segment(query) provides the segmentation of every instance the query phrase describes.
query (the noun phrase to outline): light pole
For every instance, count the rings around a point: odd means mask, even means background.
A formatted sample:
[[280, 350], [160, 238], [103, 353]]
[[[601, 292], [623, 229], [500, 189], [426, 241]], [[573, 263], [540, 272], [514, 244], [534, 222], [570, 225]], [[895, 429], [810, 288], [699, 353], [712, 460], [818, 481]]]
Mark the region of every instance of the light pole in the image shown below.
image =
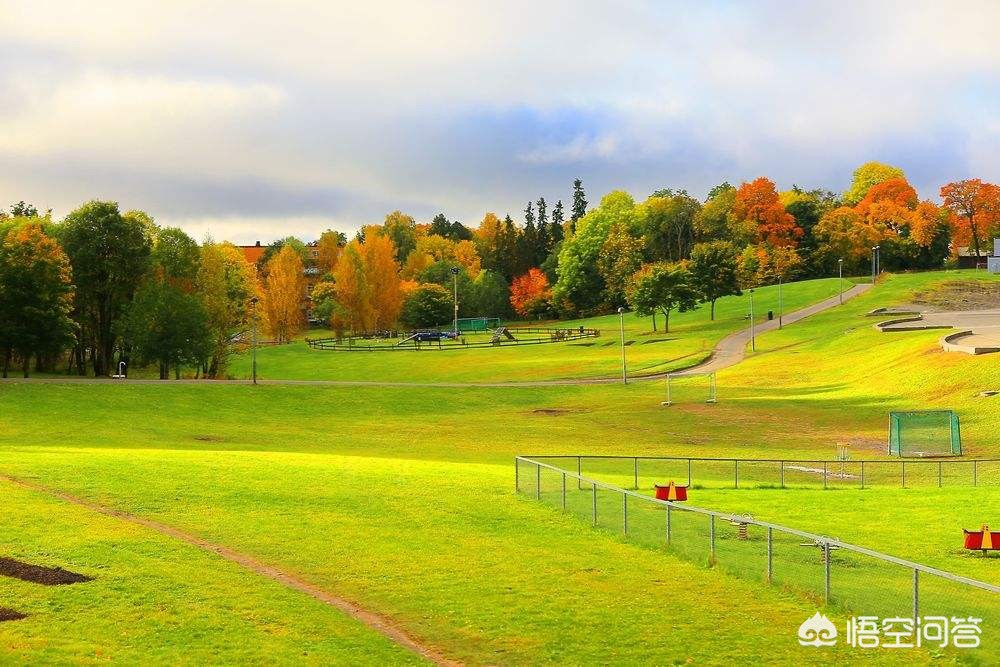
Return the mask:
[[877, 260], [879, 252], [880, 246], [877, 245], [872, 247], [872, 284], [874, 285], [876, 281], [877, 271]]
[[453, 276], [454, 302], [454, 333], [457, 337], [458, 331], [458, 312], [457, 289], [457, 278], [460, 271], [458, 267], [452, 267], [451, 272]]
[[252, 364], [252, 382], [255, 386], [257, 383], [257, 361], [256, 357], [257, 339], [257, 333], [256, 329], [257, 323], [257, 306], [259, 299], [255, 296], [250, 299], [252, 310]]
[[751, 350], [755, 352], [755, 324], [754, 320], [753, 297], [754, 291], [752, 287], [749, 291], [750, 322], [750, 334]]
[[843, 258], [839, 259], [838, 260], [839, 291], [840, 305], [843, 305]]
[[622, 376], [623, 384], [627, 384], [627, 375], [626, 358], [625, 347], [624, 324], [624, 308], [619, 306], [618, 313], [620, 317], [620, 337], [621, 343], [622, 365]]
[[778, 280], [778, 311], [779, 329], [783, 328], [782, 327], [782, 317], [783, 313], [782, 304], [782, 277], [779, 273]]

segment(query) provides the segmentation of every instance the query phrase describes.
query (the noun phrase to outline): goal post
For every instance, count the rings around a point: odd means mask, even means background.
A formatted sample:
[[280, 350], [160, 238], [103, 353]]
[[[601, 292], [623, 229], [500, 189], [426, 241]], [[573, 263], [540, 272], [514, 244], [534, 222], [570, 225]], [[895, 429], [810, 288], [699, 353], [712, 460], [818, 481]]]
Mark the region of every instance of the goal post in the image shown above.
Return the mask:
[[888, 449], [890, 455], [902, 457], [923, 457], [962, 456], [962, 449], [960, 427], [958, 414], [952, 410], [918, 410], [916, 411], [894, 411], [889, 413], [889, 428]]
[[717, 402], [717, 396], [716, 375], [714, 371], [704, 373], [672, 373], [666, 375], [666, 393], [665, 400], [660, 402], [662, 406], [668, 406], [681, 402], [698, 402], [702, 400], [706, 403], [713, 404]]

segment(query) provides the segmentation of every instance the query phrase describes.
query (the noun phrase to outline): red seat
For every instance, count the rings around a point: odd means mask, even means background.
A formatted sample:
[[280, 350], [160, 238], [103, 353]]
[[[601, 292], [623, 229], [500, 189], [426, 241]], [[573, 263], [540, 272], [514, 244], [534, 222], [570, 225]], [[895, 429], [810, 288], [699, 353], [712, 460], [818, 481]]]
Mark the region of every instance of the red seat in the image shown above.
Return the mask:
[[654, 484], [655, 493], [655, 497], [660, 500], [679, 501], [687, 501], [687, 486], [676, 485], [672, 482], [665, 486]]
[[970, 550], [980, 550], [984, 551], [991, 550], [1000, 550], [1000, 536], [990, 532], [989, 527], [985, 525], [978, 531], [963, 530], [965, 537], [964, 548]]

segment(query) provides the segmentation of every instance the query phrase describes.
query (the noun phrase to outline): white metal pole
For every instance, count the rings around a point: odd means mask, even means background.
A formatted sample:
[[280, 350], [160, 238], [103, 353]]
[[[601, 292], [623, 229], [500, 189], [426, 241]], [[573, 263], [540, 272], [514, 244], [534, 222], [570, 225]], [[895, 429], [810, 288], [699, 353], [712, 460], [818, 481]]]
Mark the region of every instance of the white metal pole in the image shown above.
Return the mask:
[[624, 325], [624, 308], [619, 306], [618, 311], [620, 318], [620, 334], [621, 344], [622, 366], [622, 376], [623, 384], [627, 384], [627, 372], [625, 346]]
[[843, 259], [838, 259], [839, 285], [840, 305], [843, 305]]
[[782, 303], [782, 277], [780, 274], [778, 277], [778, 301], [779, 329], [783, 328], [782, 327], [782, 318], [783, 314]]
[[257, 306], [258, 300], [255, 296], [251, 301], [252, 309], [252, 382], [255, 386], [257, 383], [257, 361], [256, 357], [257, 339]]
[[454, 303], [454, 333], [457, 337], [458, 329], [457, 321], [458, 319], [458, 313], [457, 290], [457, 271], [453, 269], [453, 274], [454, 296], [453, 295]]
[[755, 328], [753, 304], [753, 294], [754, 290], [751, 288], [749, 291], [750, 319], [750, 332], [751, 350], [755, 352]]

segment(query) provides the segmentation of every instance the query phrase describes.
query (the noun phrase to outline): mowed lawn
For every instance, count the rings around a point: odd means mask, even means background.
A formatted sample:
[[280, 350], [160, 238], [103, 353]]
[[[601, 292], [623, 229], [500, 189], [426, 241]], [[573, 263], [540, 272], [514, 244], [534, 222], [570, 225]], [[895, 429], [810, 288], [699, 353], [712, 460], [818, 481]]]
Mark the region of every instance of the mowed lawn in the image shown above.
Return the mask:
[[[522, 346], [507, 346], [495, 349], [347, 352], [309, 349], [302, 339], [287, 345], [263, 347], [258, 350], [258, 373], [264, 379], [335, 380], [501, 382], [525, 380], [612, 376], [620, 373], [620, 323], [617, 314], [586, 319], [543, 323], [539, 326], [574, 328], [581, 326], [599, 329], [599, 338], [560, 343]], [[627, 354], [632, 372], [640, 374], [664, 372], [692, 365], [707, 358], [715, 344], [726, 335], [748, 324], [749, 295], [718, 299], [714, 322], [707, 304], [686, 313], [671, 313], [669, 332], [664, 333], [662, 314], [657, 317], [657, 333], [652, 330], [652, 318], [628, 313], [624, 317]], [[781, 291], [782, 309], [789, 312], [837, 295], [841, 287], [848, 289], [854, 284], [847, 280], [819, 279], [786, 284]], [[770, 286], [754, 290], [755, 320], [766, 320], [768, 310], [778, 315], [778, 287]], [[228, 374], [240, 379], [250, 377], [249, 353], [234, 357]], [[311, 331], [304, 334], [315, 338], [332, 335], [324, 331]], [[531, 323], [511, 323], [511, 327], [535, 325]]]
[[[935, 334], [878, 334], [864, 311], [904, 299], [938, 276], [897, 276], [843, 307], [762, 337], [749, 361], [719, 374], [719, 405], [706, 405], [690, 395], [671, 408], [660, 407], [664, 383], [532, 388], [466, 388], [96, 384], [0, 384], [0, 473], [30, 479], [175, 526], [249, 554], [390, 617], [413, 636], [455, 659], [476, 663], [801, 662], [816, 659], [795, 641], [797, 626], [817, 608], [816, 598], [782, 586], [769, 587], [651, 547], [625, 541], [611, 529], [597, 532], [586, 521], [514, 494], [513, 455], [523, 453], [832, 457], [839, 442], [849, 444], [855, 458], [884, 456], [885, 413], [894, 407], [956, 407], [970, 453], [1000, 455], [991, 426], [998, 419], [997, 401], [976, 397], [979, 387], [997, 383], [995, 359], [938, 354]], [[188, 641], [213, 662], [251, 661], [262, 651], [279, 663], [302, 660], [299, 647], [320, 662], [400, 661], [387, 641], [327, 606], [171, 539], [0, 482], [6, 512], [0, 514], [0, 544], [6, 555], [95, 575], [94, 582], [24, 593], [23, 583], [0, 578], [0, 605], [28, 611], [29, 619], [0, 624], [1, 649], [12, 659], [87, 660], [99, 649], [126, 659], [145, 647], [170, 663]], [[957, 552], [961, 524], [998, 512], [994, 492], [927, 489], [856, 491], [701, 490], [706, 505], [793, 525], [991, 581], [988, 563]], [[889, 651], [861, 653], [843, 649], [823, 655], [830, 660], [926, 662], [931, 655]], [[193, 618], [174, 634], [158, 632], [163, 613]], [[422, 353], [425, 377], [448, 378], [437, 357]], [[267, 624], [231, 608], [236, 603], [272, 611]], [[148, 571], [147, 580], [131, 582], [138, 571]], [[238, 638], [221, 646], [216, 634]], [[145, 622], [134, 636], [124, 629]]]

